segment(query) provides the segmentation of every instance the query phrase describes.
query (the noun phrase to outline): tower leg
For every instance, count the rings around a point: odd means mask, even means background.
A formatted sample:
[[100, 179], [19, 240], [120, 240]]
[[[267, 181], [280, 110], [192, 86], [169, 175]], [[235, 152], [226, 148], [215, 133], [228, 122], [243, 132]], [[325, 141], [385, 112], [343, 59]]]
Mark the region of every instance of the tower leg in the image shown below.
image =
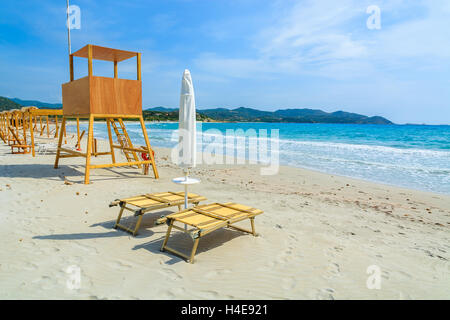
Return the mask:
[[113, 145], [113, 141], [111, 131], [111, 125], [110, 120], [108, 117], [106, 120], [107, 123], [108, 133], [110, 148], [111, 156], [113, 165], [115, 162], [116, 164], [114, 150]]
[[144, 121], [142, 115], [139, 118], [143, 133], [146, 144], [146, 146], [149, 151], [149, 156], [152, 163], [151, 163], [155, 177], [156, 180], [157, 178], [158, 180], [159, 176], [156, 166], [155, 161], [148, 137]]
[[[57, 138], [58, 136], [58, 117], [56, 114], [55, 119], [55, 126], [56, 126], [54, 138]], [[62, 130], [61, 133], [62, 135]]]
[[84, 184], [89, 184], [90, 163], [91, 158], [92, 146], [93, 136], [93, 132], [94, 116], [90, 114], [89, 121], [88, 135], [87, 144], [86, 160], [85, 175], [85, 179]]
[[58, 144], [55, 161], [54, 167], [55, 169], [58, 168], [60, 153], [60, 149], [62, 145], [62, 140], [63, 136], [62, 133], [65, 127], [66, 118], [64, 117], [63, 116], [61, 128], [61, 133], [59, 136]]
[[76, 118], [77, 124], [77, 149], [80, 145], [80, 129], [79, 122], [79, 118]]

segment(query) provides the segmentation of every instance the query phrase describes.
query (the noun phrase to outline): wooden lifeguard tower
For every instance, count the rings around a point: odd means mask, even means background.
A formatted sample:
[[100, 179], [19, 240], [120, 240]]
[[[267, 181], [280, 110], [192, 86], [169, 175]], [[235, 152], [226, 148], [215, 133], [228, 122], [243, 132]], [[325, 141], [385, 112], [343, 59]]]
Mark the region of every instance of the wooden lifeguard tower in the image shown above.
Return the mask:
[[[58, 168], [59, 158], [80, 157], [86, 157], [85, 176], [85, 184], [89, 183], [89, 169], [128, 166], [152, 165], [155, 178], [159, 178], [155, 162], [153, 152], [150, 145], [142, 114], [141, 53], [120, 50], [102, 47], [89, 44], [74, 53], [70, 54], [70, 82], [62, 84], [63, 117], [54, 167]], [[67, 118], [84, 118], [89, 120], [86, 149], [85, 153], [61, 147], [62, 143], [62, 133], [65, 129]], [[97, 152], [96, 147], [93, 151], [93, 127], [95, 119], [105, 119], [107, 126], [109, 139], [110, 151], [106, 152]], [[123, 119], [133, 119], [139, 119], [146, 147], [134, 148], [127, 133]], [[118, 79], [118, 62], [137, 57], [137, 80]], [[114, 62], [114, 78], [93, 76], [93, 59]], [[74, 80], [74, 57], [88, 58], [88, 76]], [[91, 157], [100, 155], [110, 155], [113, 163], [91, 165]], [[117, 163], [115, 158], [114, 149], [122, 150], [128, 162]], [[117, 144], [113, 142], [111, 126], [117, 137]], [[148, 160], [139, 159], [139, 154], [147, 154]]]

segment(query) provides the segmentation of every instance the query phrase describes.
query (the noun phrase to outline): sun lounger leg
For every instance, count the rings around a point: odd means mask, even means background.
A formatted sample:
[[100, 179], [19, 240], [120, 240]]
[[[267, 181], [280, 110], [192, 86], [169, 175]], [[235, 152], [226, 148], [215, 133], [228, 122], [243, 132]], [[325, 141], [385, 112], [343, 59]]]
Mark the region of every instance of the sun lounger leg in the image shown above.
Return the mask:
[[194, 258], [198, 245], [200, 238], [198, 238], [194, 240], [194, 244], [192, 250], [189, 261], [188, 262], [192, 263], [194, 262]]
[[253, 236], [257, 236], [257, 234], [255, 230], [254, 219], [254, 217], [250, 218], [250, 219], [252, 230], [252, 232]]
[[254, 236], [258, 236], [258, 234], [256, 232], [254, 222], [254, 217], [252, 217], [251, 219], [250, 217], [251, 226], [251, 230], [249, 230], [239, 227], [233, 225], [229, 225], [228, 228], [229, 228], [243, 232], [251, 234]]
[[134, 237], [136, 235], [140, 226], [143, 216], [143, 214], [139, 215], [134, 231], [133, 234]]
[[124, 206], [121, 206], [121, 207], [118, 217], [114, 226], [114, 228], [118, 228], [116, 227], [118, 226], [124, 210]]
[[170, 236], [170, 235], [174, 221], [172, 220], [171, 220], [167, 231], [166, 236], [162, 245], [161, 250], [161, 251], [165, 251], [165, 247], [167, 243]]

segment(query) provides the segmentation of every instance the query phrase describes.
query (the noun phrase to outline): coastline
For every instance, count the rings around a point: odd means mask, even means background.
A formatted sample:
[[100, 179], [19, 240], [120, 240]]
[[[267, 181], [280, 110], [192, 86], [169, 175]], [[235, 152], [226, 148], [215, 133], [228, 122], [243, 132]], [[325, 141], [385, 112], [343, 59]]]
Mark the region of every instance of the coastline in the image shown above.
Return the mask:
[[[242, 203], [265, 210], [255, 221], [259, 238], [228, 230], [218, 230], [200, 241], [195, 264], [191, 265], [176, 257], [159, 251], [167, 226], [154, 226], [154, 221], [169, 210], [144, 215], [142, 226], [137, 238], [112, 228], [118, 213], [118, 207], [109, 208], [108, 203], [114, 200], [145, 193], [181, 189], [170, 180], [183, 174], [170, 160], [168, 149], [155, 148], [160, 180], [141, 175], [140, 170], [131, 168], [98, 169], [91, 171], [91, 184], [83, 185], [83, 158], [62, 159], [59, 169], [53, 169], [54, 155], [12, 155], [4, 144], [0, 148], [0, 196], [3, 206], [0, 229], [4, 249], [0, 253], [0, 284], [3, 289], [0, 295], [2, 299], [26, 298], [65, 299], [244, 299], [250, 296], [255, 299], [449, 299], [448, 265], [450, 258], [450, 196], [389, 186], [302, 169], [282, 166], [277, 176], [260, 176], [258, 165], [203, 165], [194, 169], [192, 175], [200, 179], [201, 183], [191, 187], [189, 191], [207, 196], [209, 202], [226, 201]], [[367, 267], [377, 265], [382, 273], [381, 290], [367, 289]], [[78, 266], [81, 271], [81, 288], [73, 291], [67, 288], [69, 266]], [[179, 244], [179, 250], [188, 250], [192, 240], [176, 234], [174, 242]], [[93, 162], [110, 162], [110, 157], [93, 158]], [[107, 142], [99, 139], [99, 150], [106, 149]]]
[[[287, 129], [281, 129], [284, 135], [277, 138], [281, 147], [278, 158], [281, 165], [367, 181], [385, 185], [441, 194], [450, 196], [449, 181], [444, 174], [445, 170], [450, 173], [445, 156], [449, 152], [430, 142], [429, 148], [423, 145], [411, 144], [401, 145], [401, 141], [380, 142], [372, 140], [353, 140], [343, 139], [319, 140], [313, 135], [309, 137], [290, 137]], [[147, 121], [147, 130], [155, 130], [159, 132], [150, 135], [150, 142], [159, 147], [168, 148], [172, 147], [175, 143], [168, 140], [174, 129], [174, 122], [155, 122]], [[215, 126], [205, 122], [202, 128], [204, 133], [217, 129], [226, 135], [225, 130], [248, 130], [250, 124], [260, 125], [262, 123], [247, 122], [242, 126], [234, 127], [232, 122], [220, 123], [226, 126]], [[107, 139], [106, 125], [101, 129], [95, 127], [100, 138]], [[380, 125], [361, 125], [363, 130], [380, 127]], [[271, 126], [262, 126], [254, 129], [273, 130]], [[69, 122], [71, 132], [75, 132], [75, 122]], [[225, 150], [214, 150], [220, 157], [224, 156]], [[316, 129], [302, 129], [315, 132], [319, 137], [322, 133]], [[132, 139], [142, 139], [132, 130]], [[204, 146], [210, 142], [204, 138], [200, 138]], [[348, 126], [344, 124], [327, 124], [331, 126]], [[400, 159], [412, 158], [406, 163]], [[133, 127], [137, 122], [127, 122]], [[323, 124], [317, 124], [318, 127], [328, 126]], [[85, 122], [83, 123], [84, 129], [88, 130]], [[337, 128], [345, 132], [346, 128]], [[391, 125], [398, 128], [402, 125]], [[272, 123], [264, 123], [268, 125], [275, 125]], [[225, 138], [219, 136], [220, 141]], [[215, 131], [210, 135], [216, 135]], [[199, 161], [204, 158], [198, 157]], [[441, 173], [435, 174], [436, 170]], [[433, 163], [429, 161], [435, 159]], [[136, 129], [140, 131], [140, 127]]]

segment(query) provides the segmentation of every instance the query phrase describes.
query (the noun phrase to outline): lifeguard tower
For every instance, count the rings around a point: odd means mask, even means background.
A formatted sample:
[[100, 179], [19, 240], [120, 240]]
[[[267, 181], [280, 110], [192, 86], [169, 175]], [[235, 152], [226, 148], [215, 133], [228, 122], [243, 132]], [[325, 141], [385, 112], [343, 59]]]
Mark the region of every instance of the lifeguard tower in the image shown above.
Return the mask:
[[[155, 162], [153, 152], [150, 145], [142, 114], [141, 53], [120, 50], [102, 47], [89, 44], [74, 53], [70, 54], [70, 82], [62, 84], [63, 115], [54, 168], [58, 168], [59, 158], [86, 157], [85, 174], [85, 184], [89, 184], [89, 175], [90, 169], [126, 166], [134, 166], [151, 165], [155, 178], [159, 178]], [[89, 119], [86, 149], [86, 153], [62, 147], [62, 134], [65, 130], [66, 122], [68, 118]], [[108, 131], [110, 150], [106, 152], [98, 152], [93, 141], [93, 127], [95, 119], [102, 119], [106, 121]], [[134, 119], [139, 119], [146, 147], [134, 148], [130, 138], [127, 133], [123, 119]], [[118, 63], [134, 57], [137, 61], [137, 80], [118, 79]], [[114, 78], [93, 76], [93, 59], [114, 62]], [[74, 57], [88, 58], [88, 76], [74, 80]], [[102, 155], [110, 155], [113, 163], [91, 165], [91, 156], [99, 156]], [[128, 162], [116, 163], [114, 149], [122, 150]], [[111, 127], [118, 139], [114, 144]], [[147, 155], [140, 159], [139, 155]]]

